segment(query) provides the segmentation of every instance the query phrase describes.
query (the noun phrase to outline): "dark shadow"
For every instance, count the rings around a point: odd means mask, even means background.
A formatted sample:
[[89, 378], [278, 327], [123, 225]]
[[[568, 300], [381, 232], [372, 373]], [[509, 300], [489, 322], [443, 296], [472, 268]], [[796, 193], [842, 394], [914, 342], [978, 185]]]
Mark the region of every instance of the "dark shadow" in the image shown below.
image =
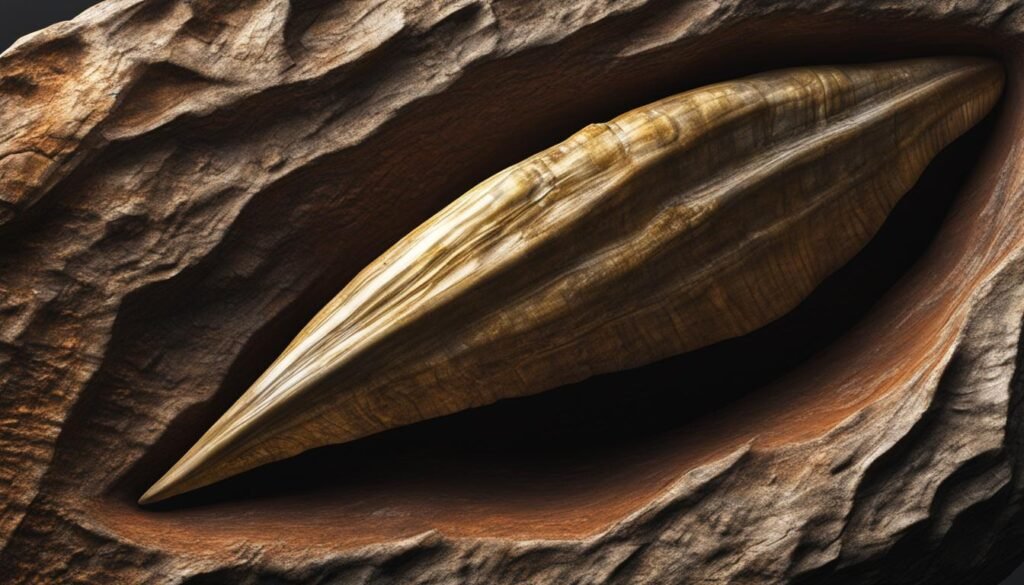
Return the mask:
[[22, 36], [34, 31], [44, 28], [56, 22], [71, 19], [98, 2], [100, 0], [63, 0], [59, 2], [41, 2], [37, 0], [5, 0], [3, 7], [4, 13], [4, 18], [0, 20], [0, 53], [5, 50]]

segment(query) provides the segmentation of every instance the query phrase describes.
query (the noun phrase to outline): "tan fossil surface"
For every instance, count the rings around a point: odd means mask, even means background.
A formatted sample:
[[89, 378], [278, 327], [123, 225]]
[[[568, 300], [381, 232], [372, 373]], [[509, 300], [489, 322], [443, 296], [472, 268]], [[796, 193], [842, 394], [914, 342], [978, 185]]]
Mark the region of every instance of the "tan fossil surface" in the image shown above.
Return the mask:
[[[1020, 74], [1024, 71], [1021, 3], [834, 0], [417, 2], [107, 0], [75, 19], [26, 38], [0, 56], [0, 576], [10, 583], [660, 583], [995, 583], [1024, 557], [1024, 421], [1018, 367], [1024, 299], [1024, 184]], [[665, 360], [303, 453], [148, 508], [135, 502], [253, 384], [315, 313], [389, 247], [482, 180], [562, 140], [580, 128], [680, 92], [779, 68], [879, 62], [940, 55], [983, 56], [1004, 65], [1007, 85], [994, 113], [940, 153], [867, 246], [792, 311], [764, 328]]]
[[751, 332], [788, 313], [826, 277], [852, 258], [875, 234], [901, 196], [909, 190], [936, 153], [988, 114], [1002, 91], [1004, 73], [996, 60], [933, 58], [870, 65], [789, 69], [712, 85], [656, 101], [603, 123], [590, 125], [568, 139], [485, 180], [411, 232], [363, 270], [303, 330], [245, 394], [140, 501], [150, 503], [319, 446], [350, 441], [388, 429], [558, 387], [610, 371], [635, 367]]

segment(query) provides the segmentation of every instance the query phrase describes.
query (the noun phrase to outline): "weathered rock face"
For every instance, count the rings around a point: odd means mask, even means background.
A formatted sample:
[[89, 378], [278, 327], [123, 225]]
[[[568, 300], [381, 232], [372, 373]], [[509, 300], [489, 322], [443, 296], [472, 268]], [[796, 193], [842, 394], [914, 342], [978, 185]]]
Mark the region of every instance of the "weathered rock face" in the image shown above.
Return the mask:
[[[0, 540], [0, 573], [13, 582], [30, 582], [731, 583], [993, 583], [1024, 555], [1024, 417], [1017, 371], [1024, 301], [1024, 176], [1020, 98], [1024, 23], [1017, 3], [843, 2], [418, 2], [109, 0], [75, 19], [28, 37], [0, 57]], [[390, 244], [478, 181], [586, 125], [685, 89], [779, 66], [878, 60], [938, 54], [984, 54], [1003, 60], [1008, 77], [1004, 102], [986, 122], [940, 156], [869, 247], [791, 315], [758, 332], [662, 363], [299, 456], [155, 509], [139, 508], [136, 500], [258, 376], [317, 309]]]

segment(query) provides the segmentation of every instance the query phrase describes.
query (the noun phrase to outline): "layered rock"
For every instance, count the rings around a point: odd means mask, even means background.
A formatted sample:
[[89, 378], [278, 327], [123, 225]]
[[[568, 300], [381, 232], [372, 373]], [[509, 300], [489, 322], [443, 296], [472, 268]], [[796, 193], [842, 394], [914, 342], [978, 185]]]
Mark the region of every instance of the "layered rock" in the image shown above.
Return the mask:
[[[724, 583], [993, 583], [1021, 558], [1022, 423], [1017, 365], [1024, 302], [1020, 87], [1022, 22], [1016, 3], [714, 2], [405, 2], [108, 0], [75, 19], [28, 37], [0, 56], [0, 523], [0, 573], [17, 582], [229, 582]], [[1007, 97], [988, 123], [927, 175], [875, 259], [901, 254], [901, 230], [912, 231], [949, 196], [949, 210], [903, 271], [880, 283], [847, 327], [799, 346], [807, 354], [782, 371], [763, 366], [764, 379], [736, 381], [735, 400], [705, 408], [675, 400], [678, 393], [716, 392], [715, 374], [684, 358], [667, 367], [676, 378], [634, 372], [399, 431], [241, 476], [234, 483], [158, 509], [139, 508], [134, 501], [257, 377], [318, 308], [393, 242], [477, 182], [591, 123], [685, 89], [775, 67], [945, 54], [984, 54], [1004, 61]], [[729, 380], [830, 314], [811, 304], [775, 329], [699, 356]], [[832, 290], [875, 278], [876, 265], [862, 260]], [[577, 405], [584, 389], [604, 395], [601, 413]]]

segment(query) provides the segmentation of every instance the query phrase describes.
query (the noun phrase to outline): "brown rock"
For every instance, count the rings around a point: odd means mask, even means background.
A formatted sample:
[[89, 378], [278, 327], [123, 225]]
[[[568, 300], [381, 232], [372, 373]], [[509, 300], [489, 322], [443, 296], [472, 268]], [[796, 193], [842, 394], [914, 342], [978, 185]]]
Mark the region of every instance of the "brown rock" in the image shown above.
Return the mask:
[[[75, 19], [28, 37], [0, 57], [0, 569], [9, 582], [736, 583], [993, 583], [1024, 555], [1021, 388], [1016, 373], [1024, 300], [1020, 85], [1023, 22], [1017, 3], [835, 2], [421, 2], [109, 0]], [[1007, 97], [987, 121], [944, 152], [896, 209], [871, 245], [787, 317], [748, 335], [655, 364], [309, 453], [251, 472], [157, 509], [140, 508], [135, 501], [259, 375], [317, 309], [386, 247], [474, 184], [583, 126], [679, 91], [782, 66], [871, 61], [946, 54], [984, 54], [1004, 61]]]

